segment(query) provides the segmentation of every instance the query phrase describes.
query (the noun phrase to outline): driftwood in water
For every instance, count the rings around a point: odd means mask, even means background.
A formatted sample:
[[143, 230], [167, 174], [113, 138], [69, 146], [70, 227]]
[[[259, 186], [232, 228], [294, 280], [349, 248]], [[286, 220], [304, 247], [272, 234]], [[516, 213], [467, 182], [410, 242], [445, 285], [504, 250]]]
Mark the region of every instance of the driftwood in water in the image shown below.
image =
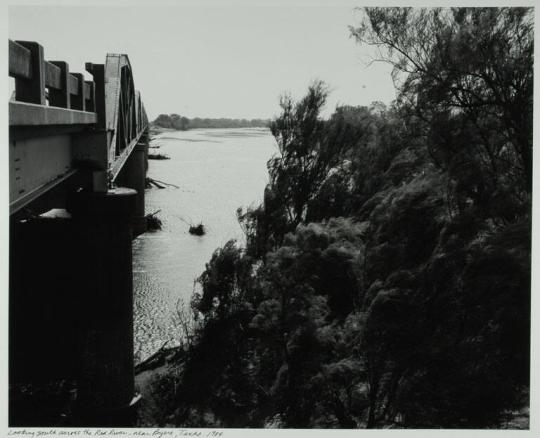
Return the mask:
[[150, 188], [153, 186], [154, 186], [160, 189], [164, 189], [165, 187], [155, 180], [149, 177], [146, 177], [145, 182], [145, 186], [146, 188]]
[[206, 234], [206, 230], [204, 226], [201, 221], [198, 225], [194, 225], [191, 221], [191, 219], [189, 222], [184, 219], [180, 217], [180, 218], [183, 222], [189, 226], [189, 233], [193, 235], [196, 235], [201, 236]]
[[189, 229], [189, 233], [194, 235], [201, 236], [207, 233], [206, 232], [204, 225], [201, 223], [197, 224], [199, 225], [190, 225]]
[[144, 371], [157, 368], [165, 363], [166, 354], [166, 350], [164, 350], [165, 346], [167, 345], [168, 341], [166, 341], [159, 350], [158, 350], [144, 361], [139, 364], [135, 366], [135, 373], [137, 374]]
[[170, 159], [170, 157], [164, 154], [150, 154], [149, 152], [148, 157], [148, 159], [159, 160], [166, 160]]
[[166, 185], [167, 186], [171, 186], [177, 188], [179, 188], [180, 187], [174, 184], [165, 182], [148, 177], [147, 176], [145, 181], [146, 185], [146, 188], [151, 188], [153, 184], [156, 188], [164, 189]]
[[186, 352], [182, 346], [180, 346], [165, 348], [168, 341], [163, 344], [161, 348], [144, 361], [136, 365], [134, 370], [136, 375], [145, 371], [154, 370], [168, 363], [173, 363], [178, 365], [184, 362], [186, 357]]
[[171, 186], [176, 188], [180, 188], [180, 187], [174, 184], [165, 182], [160, 180], [157, 180], [153, 179], [154, 182], [168, 186]]
[[161, 220], [157, 217], [157, 214], [161, 211], [159, 210], [155, 211], [157, 212], [147, 214], [145, 217], [146, 217], [147, 229], [150, 230], [158, 230], [162, 229], [162, 224]]

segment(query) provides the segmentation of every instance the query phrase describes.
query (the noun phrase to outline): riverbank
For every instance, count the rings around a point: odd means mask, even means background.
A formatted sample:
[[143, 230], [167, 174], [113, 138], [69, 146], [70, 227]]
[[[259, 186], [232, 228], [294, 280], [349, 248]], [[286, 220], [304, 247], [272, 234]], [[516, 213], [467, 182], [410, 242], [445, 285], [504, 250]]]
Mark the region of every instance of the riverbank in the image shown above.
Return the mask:
[[135, 367], [135, 386], [136, 390], [142, 397], [137, 409], [137, 419], [135, 427], [175, 427], [173, 423], [168, 421], [167, 414], [170, 410], [170, 405], [175, 402], [170, 396], [170, 388], [174, 388], [177, 383], [175, 376], [179, 376], [183, 369], [183, 363], [185, 359], [185, 353], [182, 347], [175, 347], [171, 348], [162, 348], [149, 358]]

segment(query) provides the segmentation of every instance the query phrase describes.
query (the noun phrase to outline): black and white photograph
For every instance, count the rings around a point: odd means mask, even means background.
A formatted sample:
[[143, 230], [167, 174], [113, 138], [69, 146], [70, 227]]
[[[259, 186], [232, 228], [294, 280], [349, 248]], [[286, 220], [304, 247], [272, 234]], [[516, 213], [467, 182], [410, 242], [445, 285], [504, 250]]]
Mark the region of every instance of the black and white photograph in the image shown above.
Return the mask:
[[69, 1], [10, 2], [4, 7], [8, 41], [4, 53], [6, 64], [3, 170], [2, 268], [5, 405], [6, 437], [83, 436], [224, 437], [284, 428], [290, 433], [366, 433], [370, 430], [452, 430], [456, 433], [490, 431], [499, 435], [538, 432], [532, 411], [534, 373], [534, 308], [533, 197], [538, 189], [538, 165], [533, 165], [535, 9], [533, 3], [475, 4], [337, 1], [120, 1], [105, 2]]

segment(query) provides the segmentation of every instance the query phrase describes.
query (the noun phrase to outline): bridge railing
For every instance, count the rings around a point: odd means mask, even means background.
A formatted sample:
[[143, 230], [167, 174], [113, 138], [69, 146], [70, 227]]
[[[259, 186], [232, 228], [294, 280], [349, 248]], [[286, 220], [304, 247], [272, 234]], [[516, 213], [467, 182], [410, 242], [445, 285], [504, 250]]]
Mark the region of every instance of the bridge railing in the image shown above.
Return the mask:
[[37, 104], [90, 112], [95, 112], [95, 89], [93, 81], [85, 81], [82, 73], [70, 73], [68, 63], [61, 61], [45, 61], [44, 56], [44, 51], [42, 46], [35, 42], [9, 40], [9, 75], [15, 79], [15, 101]]

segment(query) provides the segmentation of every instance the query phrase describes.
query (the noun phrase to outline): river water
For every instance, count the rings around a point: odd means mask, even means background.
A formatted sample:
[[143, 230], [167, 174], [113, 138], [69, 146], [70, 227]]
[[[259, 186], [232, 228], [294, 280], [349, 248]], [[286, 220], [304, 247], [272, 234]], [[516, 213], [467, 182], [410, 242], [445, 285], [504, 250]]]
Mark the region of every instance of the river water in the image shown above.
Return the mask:
[[[151, 153], [161, 153], [169, 156], [171, 160], [149, 160], [148, 177], [176, 185], [180, 188], [169, 187], [162, 189], [153, 188], [146, 191], [146, 210], [148, 214], [161, 209], [158, 215], [163, 223], [163, 229], [155, 232], [148, 232], [135, 239], [133, 247], [134, 303], [134, 341], [135, 363], [141, 362], [168, 341], [168, 346], [176, 345], [181, 334], [175, 319], [176, 308], [179, 302], [188, 305], [195, 286], [194, 281], [201, 274], [215, 249], [232, 239], [244, 243], [244, 237], [236, 218], [236, 208], [258, 205], [261, 201], [268, 178], [266, 163], [278, 151], [275, 142], [268, 129], [216, 129], [163, 132], [152, 139], [151, 146], [159, 145], [159, 149], [150, 149]], [[202, 221], [208, 233], [201, 237], [189, 234], [187, 222], [196, 224]]]

